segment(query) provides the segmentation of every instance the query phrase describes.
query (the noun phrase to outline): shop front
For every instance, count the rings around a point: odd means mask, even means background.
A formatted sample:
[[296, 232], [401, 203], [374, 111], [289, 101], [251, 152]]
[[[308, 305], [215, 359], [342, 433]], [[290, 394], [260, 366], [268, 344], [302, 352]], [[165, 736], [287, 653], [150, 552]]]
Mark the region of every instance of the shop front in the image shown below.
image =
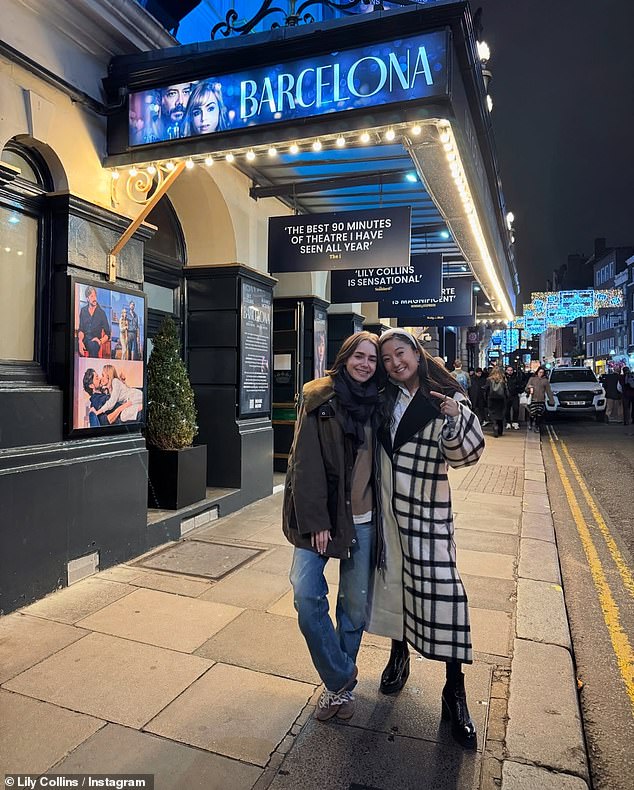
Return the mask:
[[[327, 370], [341, 341], [352, 332], [401, 324], [412, 326], [449, 360], [468, 353], [468, 331], [480, 319], [511, 320], [519, 287], [491, 136], [490, 119], [468, 4], [455, 3], [386, 12], [181, 47], [138, 9], [122, 30], [105, 5], [86, 3], [87, 19], [98, 6], [100, 17], [87, 26], [81, 66], [51, 82], [52, 55], [8, 67], [12, 106], [21, 108], [1, 128], [0, 208], [4, 213], [3, 240], [18, 224], [24, 235], [21, 251], [31, 248], [32, 272], [20, 279], [34, 294], [29, 310], [5, 297], [3, 321], [14, 345], [0, 345], [0, 464], [0, 498], [7, 516], [1, 534], [2, 610], [10, 611], [90, 572], [132, 558], [204, 521], [272, 493], [275, 470], [284, 471], [302, 384]], [[198, 444], [206, 445], [207, 499], [169, 516], [148, 508], [143, 400], [132, 419], [95, 427], [83, 381], [90, 366], [101, 376], [105, 367], [122, 367], [129, 387], [142, 392], [144, 369], [158, 325], [167, 314], [177, 325], [198, 411]], [[82, 356], [80, 314], [91, 309], [91, 285], [108, 323], [87, 362]], [[129, 327], [130, 301], [138, 318], [138, 359], [128, 359]], [[85, 55], [96, 25], [110, 45]], [[63, 19], [53, 23], [60, 51], [70, 46]], [[291, 252], [286, 258], [270, 242], [278, 225]], [[341, 290], [341, 278], [376, 290]], [[32, 17], [24, 24], [45, 25], [46, 19]], [[466, 287], [466, 308], [456, 297]], [[422, 287], [438, 279], [434, 293]]]

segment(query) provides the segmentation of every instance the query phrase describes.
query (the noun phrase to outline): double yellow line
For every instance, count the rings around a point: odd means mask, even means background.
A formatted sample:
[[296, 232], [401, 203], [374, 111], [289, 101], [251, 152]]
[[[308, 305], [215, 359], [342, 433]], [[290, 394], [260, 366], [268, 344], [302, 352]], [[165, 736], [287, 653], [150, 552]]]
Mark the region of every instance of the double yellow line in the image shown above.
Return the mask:
[[[619, 609], [610, 589], [594, 542], [553, 437], [553, 433], [549, 431], [551, 448], [573, 518], [575, 522], [588, 563], [620, 672], [634, 713], [634, 651], [621, 624]], [[565, 443], [560, 440], [561, 447], [575, 479], [587, 503], [623, 581], [625, 587], [634, 597], [634, 578], [618, 548]]]

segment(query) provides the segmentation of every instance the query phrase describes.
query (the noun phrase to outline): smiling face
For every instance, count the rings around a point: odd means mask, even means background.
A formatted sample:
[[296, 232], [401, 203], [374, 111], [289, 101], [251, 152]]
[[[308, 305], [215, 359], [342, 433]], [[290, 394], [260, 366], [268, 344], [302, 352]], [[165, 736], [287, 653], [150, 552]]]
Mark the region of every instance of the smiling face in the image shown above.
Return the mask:
[[352, 379], [359, 383], [364, 383], [370, 380], [376, 371], [377, 363], [377, 351], [375, 345], [369, 341], [365, 340], [359, 343], [359, 344], [351, 355], [345, 362], [346, 371]]
[[219, 123], [219, 106], [217, 98], [212, 93], [203, 97], [203, 101], [192, 110], [192, 123], [195, 134], [206, 134], [216, 131]]
[[381, 358], [388, 376], [394, 381], [404, 385], [411, 391], [419, 387], [419, 374], [418, 367], [420, 355], [406, 340], [396, 337], [384, 342], [381, 346]]

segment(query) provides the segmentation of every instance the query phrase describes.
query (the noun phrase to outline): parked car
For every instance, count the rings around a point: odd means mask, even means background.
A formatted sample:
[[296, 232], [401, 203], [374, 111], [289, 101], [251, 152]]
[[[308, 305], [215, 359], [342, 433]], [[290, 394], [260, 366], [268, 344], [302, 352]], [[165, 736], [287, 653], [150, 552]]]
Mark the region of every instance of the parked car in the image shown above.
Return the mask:
[[555, 406], [550, 406], [547, 401], [546, 408], [548, 413], [567, 414], [594, 414], [598, 421], [603, 421], [605, 416], [606, 402], [606, 392], [591, 369], [586, 367], [578, 367], [558, 366], [551, 370], [549, 379], [555, 400]]

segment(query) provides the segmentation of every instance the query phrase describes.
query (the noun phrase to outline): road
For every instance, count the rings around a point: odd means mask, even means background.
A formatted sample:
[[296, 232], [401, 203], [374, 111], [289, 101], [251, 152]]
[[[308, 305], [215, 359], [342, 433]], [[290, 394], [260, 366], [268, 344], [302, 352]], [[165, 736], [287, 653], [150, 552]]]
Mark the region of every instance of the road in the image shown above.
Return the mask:
[[552, 507], [580, 690], [580, 700], [589, 755], [594, 790], [631, 790], [634, 779], [634, 529], [634, 428], [615, 424], [608, 425], [582, 418], [576, 420], [562, 418], [552, 421], [542, 439], [548, 489]]

